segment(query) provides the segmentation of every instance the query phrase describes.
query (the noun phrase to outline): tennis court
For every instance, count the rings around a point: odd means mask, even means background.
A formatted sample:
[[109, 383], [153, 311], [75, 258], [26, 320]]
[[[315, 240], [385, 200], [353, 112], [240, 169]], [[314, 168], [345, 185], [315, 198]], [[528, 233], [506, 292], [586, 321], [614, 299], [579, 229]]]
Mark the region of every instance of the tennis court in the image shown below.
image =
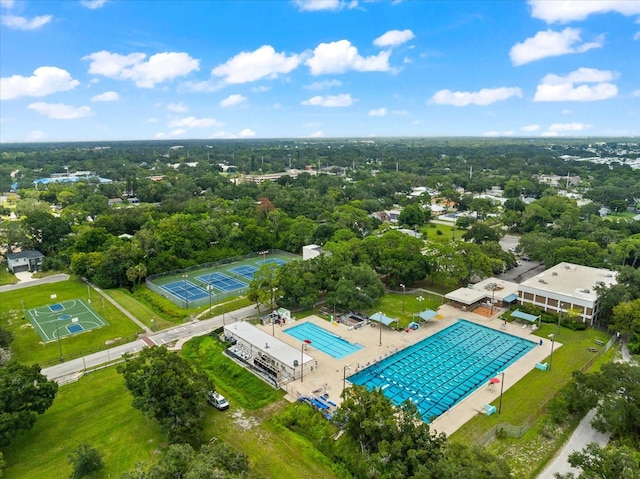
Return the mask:
[[74, 299], [27, 310], [26, 313], [34, 328], [44, 342], [48, 342], [83, 332], [100, 328], [109, 324], [108, 322], [95, 312], [92, 307], [80, 299]]
[[287, 263], [283, 260], [278, 258], [271, 258], [269, 259], [263, 260], [256, 263], [256, 264], [260, 265], [269, 264], [277, 264], [279, 267]]
[[244, 278], [249, 280], [253, 280], [255, 274], [258, 270], [258, 268], [254, 266], [248, 265], [243, 265], [235, 268], [230, 268], [229, 271]]
[[162, 289], [184, 301], [194, 301], [208, 297], [209, 293], [204, 289], [197, 285], [187, 280], [186, 280], [169, 283], [161, 286]]
[[247, 287], [247, 284], [241, 281], [219, 272], [214, 272], [208, 274], [195, 277], [200, 281], [222, 292], [229, 292]]

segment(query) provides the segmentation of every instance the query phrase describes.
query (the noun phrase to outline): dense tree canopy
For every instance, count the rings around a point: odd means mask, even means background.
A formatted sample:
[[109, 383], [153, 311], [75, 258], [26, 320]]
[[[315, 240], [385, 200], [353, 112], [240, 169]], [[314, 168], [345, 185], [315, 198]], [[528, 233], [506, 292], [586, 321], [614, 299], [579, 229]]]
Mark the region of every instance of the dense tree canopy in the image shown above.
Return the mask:
[[164, 432], [172, 443], [185, 442], [183, 443], [199, 444], [201, 440], [206, 402], [206, 393], [213, 388], [208, 378], [203, 372], [195, 369], [180, 356], [162, 347], [155, 346], [143, 349], [137, 357], [125, 356], [125, 362], [118, 366], [118, 371], [122, 374], [127, 388], [133, 396], [133, 406], [143, 412], [146, 416], [156, 419]]

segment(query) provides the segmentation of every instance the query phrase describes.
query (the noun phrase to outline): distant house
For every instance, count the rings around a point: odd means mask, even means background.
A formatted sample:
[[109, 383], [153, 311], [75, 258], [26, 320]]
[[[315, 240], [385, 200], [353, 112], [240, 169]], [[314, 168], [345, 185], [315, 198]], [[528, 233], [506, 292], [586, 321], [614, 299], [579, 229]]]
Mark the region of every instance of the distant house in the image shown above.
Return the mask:
[[40, 268], [44, 259], [44, 255], [36, 250], [27, 250], [16, 253], [8, 253], [6, 254], [8, 265], [7, 270], [12, 273], [22, 272], [26, 271], [37, 272]]
[[118, 204], [122, 204], [123, 201], [122, 198], [112, 198], [108, 200], [108, 206], [113, 206]]

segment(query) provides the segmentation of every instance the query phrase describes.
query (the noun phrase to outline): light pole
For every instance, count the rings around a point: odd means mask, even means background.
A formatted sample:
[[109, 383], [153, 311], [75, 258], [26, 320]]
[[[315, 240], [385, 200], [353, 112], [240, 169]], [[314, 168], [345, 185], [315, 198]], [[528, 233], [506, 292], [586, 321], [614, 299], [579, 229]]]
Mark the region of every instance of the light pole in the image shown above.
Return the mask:
[[382, 343], [382, 323], [381, 319], [382, 317], [382, 313], [380, 312], [378, 312], [379, 317], [378, 321], [378, 325], [380, 334], [379, 344], [381, 347]]
[[552, 365], [553, 352], [554, 348], [555, 336], [554, 334], [549, 334], [548, 336], [551, 340], [551, 351], [550, 355], [548, 371], [551, 371]]
[[562, 316], [562, 309], [565, 305], [566, 307], [565, 303], [560, 302], [560, 309], [558, 315], [558, 319], [556, 335], [559, 335], [560, 329], [561, 320]]
[[501, 387], [499, 403], [498, 414], [502, 413], [501, 412], [502, 401], [504, 385], [504, 371], [500, 371], [502, 372], [497, 373], [501, 375]]
[[343, 368], [343, 394], [346, 387], [346, 371], [351, 369], [350, 366], [351, 365], [345, 365]]
[[405, 284], [400, 284], [400, 288], [401, 287], [403, 292], [402, 295], [402, 314], [405, 314]]
[[213, 315], [212, 314], [212, 288], [211, 283], [209, 278], [208, 282], [208, 286], [209, 298], [209, 314]]
[[185, 299], [186, 309], [189, 309], [188, 294], [187, 285], [187, 281], [188, 275], [184, 274], [180, 276], [184, 277], [183, 278], [184, 291], [185, 295]]
[[425, 298], [421, 295], [417, 297], [417, 301], [419, 302], [419, 311], [418, 313], [422, 312], [421, 305], [421, 304], [424, 299]]

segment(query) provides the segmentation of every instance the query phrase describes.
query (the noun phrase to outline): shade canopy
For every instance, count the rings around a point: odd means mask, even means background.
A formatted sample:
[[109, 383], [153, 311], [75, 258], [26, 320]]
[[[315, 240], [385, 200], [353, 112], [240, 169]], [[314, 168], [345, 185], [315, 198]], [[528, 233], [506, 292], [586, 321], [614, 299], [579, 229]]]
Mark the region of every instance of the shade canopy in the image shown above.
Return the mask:
[[500, 383], [500, 378], [496, 377], [492, 377], [490, 380], [491, 385], [492, 384], [495, 384]]
[[517, 318], [520, 319], [533, 323], [538, 320], [542, 317], [539, 315], [537, 316], [526, 313], [523, 312], [519, 310], [516, 310], [510, 313], [511, 317]]
[[370, 315], [370, 319], [379, 323], [381, 323], [387, 326], [394, 322], [397, 322], [398, 320], [387, 316], [380, 312]]
[[418, 312], [418, 317], [424, 321], [428, 321], [433, 318], [437, 315], [437, 311], [436, 311], [428, 309], [424, 311], [419, 313]]

